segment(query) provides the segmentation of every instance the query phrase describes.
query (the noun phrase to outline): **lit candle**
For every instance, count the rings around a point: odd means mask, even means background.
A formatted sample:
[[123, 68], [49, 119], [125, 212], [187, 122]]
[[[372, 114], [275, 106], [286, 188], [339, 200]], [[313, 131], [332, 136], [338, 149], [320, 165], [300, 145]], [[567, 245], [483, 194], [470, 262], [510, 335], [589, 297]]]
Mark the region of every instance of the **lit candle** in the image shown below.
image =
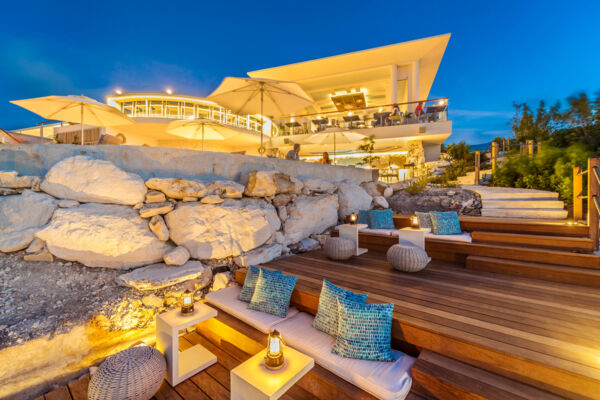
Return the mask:
[[188, 289], [183, 293], [182, 297], [181, 310], [181, 314], [186, 315], [186, 314], [190, 314], [194, 312], [193, 296], [193, 292], [192, 292]]
[[419, 228], [420, 223], [419, 219], [417, 215], [412, 215], [410, 218], [410, 224], [412, 228]]
[[350, 216], [350, 223], [352, 224], [356, 224], [357, 220], [357, 215], [354, 213], [353, 212]]

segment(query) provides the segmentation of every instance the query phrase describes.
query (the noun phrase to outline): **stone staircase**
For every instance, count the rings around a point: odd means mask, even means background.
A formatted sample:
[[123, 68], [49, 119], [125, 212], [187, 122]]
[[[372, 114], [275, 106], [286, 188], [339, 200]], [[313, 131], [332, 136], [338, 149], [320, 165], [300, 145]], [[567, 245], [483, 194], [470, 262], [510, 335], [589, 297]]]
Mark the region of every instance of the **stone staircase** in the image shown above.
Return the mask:
[[564, 209], [564, 202], [558, 199], [558, 193], [529, 189], [492, 187], [469, 185], [463, 185], [462, 188], [476, 192], [481, 196], [482, 204], [482, 216], [487, 217], [521, 218], [538, 219], [563, 219], [567, 218], [567, 210]]

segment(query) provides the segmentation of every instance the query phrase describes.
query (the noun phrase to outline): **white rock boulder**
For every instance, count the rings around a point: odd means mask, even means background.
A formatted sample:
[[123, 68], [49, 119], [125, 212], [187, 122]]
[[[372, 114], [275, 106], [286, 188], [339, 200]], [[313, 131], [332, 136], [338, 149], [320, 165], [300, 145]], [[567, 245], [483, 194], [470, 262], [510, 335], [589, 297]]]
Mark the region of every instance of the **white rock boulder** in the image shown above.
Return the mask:
[[[187, 203], [181, 205], [175, 210], [168, 214], [165, 218], [170, 231], [170, 237], [176, 244], [185, 246], [193, 258], [204, 259], [222, 258], [239, 255], [263, 244], [270, 238], [274, 231], [271, 226], [265, 211], [256, 206], [243, 206], [232, 204], [211, 205], [198, 203]], [[275, 218], [279, 221], [274, 210]]]
[[369, 210], [371, 205], [372, 197], [361, 187], [353, 183], [346, 182], [342, 182], [337, 184], [338, 189], [337, 193], [339, 202], [339, 218], [343, 220], [349, 215], [353, 213], [358, 213], [359, 210]]
[[214, 275], [213, 283], [210, 289], [211, 292], [223, 289], [231, 285], [232, 284], [231, 279], [231, 274], [228, 272], [222, 272]]
[[74, 200], [61, 200], [59, 201], [58, 202], [58, 207], [63, 208], [70, 208], [79, 206], [80, 204], [78, 201]]
[[224, 200], [217, 195], [209, 195], [203, 198], [202, 197], [201, 203], [206, 204], [219, 204], [223, 202]]
[[372, 201], [374, 207], [385, 209], [389, 208], [389, 204], [385, 197], [381, 196], [375, 196]]
[[36, 176], [18, 176], [17, 171], [0, 171], [0, 187], [5, 188], [20, 189], [27, 188], [31, 188], [40, 178]]
[[50, 252], [57, 257], [71, 261], [77, 261], [89, 267], [100, 267], [120, 269], [136, 267], [162, 261], [164, 254], [173, 247], [158, 239], [149, 229], [147, 220], [142, 219], [134, 209], [125, 206], [89, 203], [76, 208], [60, 209], [55, 212], [50, 224], [35, 235], [45, 241]]
[[199, 280], [200, 286], [207, 286], [212, 279], [212, 273], [211, 269], [204, 266], [198, 261], [188, 261], [185, 265], [178, 267], [169, 266], [163, 263], [159, 263], [136, 269], [131, 272], [121, 275], [116, 278], [118, 284], [134, 288], [140, 291], [155, 290], [191, 280]]
[[208, 189], [208, 193], [214, 194], [219, 196], [223, 198], [232, 198], [237, 199], [242, 198], [244, 190], [244, 186], [236, 182], [232, 181], [219, 180], [214, 182], [210, 185]]
[[314, 193], [327, 193], [332, 194], [336, 189], [336, 185], [331, 182], [322, 179], [316, 178], [306, 178], [302, 180], [304, 185], [304, 189]]
[[156, 215], [151, 218], [149, 222], [149, 228], [155, 235], [159, 240], [163, 241], [167, 241], [169, 238], [169, 231], [163, 218], [161, 215]]
[[165, 214], [173, 210], [174, 204], [169, 201], [158, 203], [148, 203], [143, 205], [141, 209], [139, 209], [139, 213], [142, 218], [150, 218], [154, 216], [159, 215]]
[[47, 173], [40, 187], [43, 191], [58, 198], [76, 200], [80, 202], [87, 202], [132, 205], [144, 201], [147, 190], [141, 177], [135, 174], [127, 172], [119, 168], [109, 161], [95, 159], [85, 156], [75, 156], [63, 160], [54, 165]]
[[166, 265], [174, 265], [178, 266], [183, 265], [189, 260], [190, 254], [187, 249], [183, 246], [177, 246], [176, 248], [166, 253], [163, 259]]
[[303, 187], [303, 183], [299, 180], [288, 175], [275, 171], [252, 171], [249, 175], [245, 191], [245, 195], [253, 197], [268, 197], [283, 193], [296, 194], [300, 193]]
[[21, 195], [8, 196], [0, 198], [0, 252], [11, 252], [21, 250], [27, 248], [34, 239], [35, 233], [50, 220], [56, 208], [57, 201], [52, 197], [42, 193], [36, 193], [26, 189]]
[[251, 265], [259, 265], [270, 261], [281, 256], [283, 247], [282, 245], [277, 243], [273, 243], [268, 245], [262, 246], [249, 252], [243, 254], [234, 258], [234, 262], [238, 265], [243, 267], [247, 267]]
[[207, 188], [205, 184], [198, 181], [175, 178], [152, 178], [146, 181], [146, 186], [150, 189], [161, 191], [168, 197], [181, 200], [185, 197], [194, 197], [199, 198], [204, 197], [207, 193]]
[[328, 228], [337, 224], [338, 218], [338, 201], [336, 195], [321, 195], [313, 197], [305, 196], [299, 196], [293, 204], [287, 207], [288, 211], [288, 216], [284, 224], [284, 233], [286, 240], [286, 244], [296, 243], [312, 234], [317, 234], [322, 232]]

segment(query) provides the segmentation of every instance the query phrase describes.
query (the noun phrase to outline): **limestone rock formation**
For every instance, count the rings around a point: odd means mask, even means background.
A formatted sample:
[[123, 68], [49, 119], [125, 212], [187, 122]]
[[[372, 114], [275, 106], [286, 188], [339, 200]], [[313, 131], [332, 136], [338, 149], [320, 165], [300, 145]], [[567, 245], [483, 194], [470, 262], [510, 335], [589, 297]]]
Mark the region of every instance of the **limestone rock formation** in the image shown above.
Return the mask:
[[37, 253], [43, 250], [46, 246], [44, 241], [40, 239], [36, 238], [34, 238], [32, 242], [30, 244], [25, 251], [26, 253], [30, 254]]
[[320, 233], [329, 227], [336, 225], [338, 218], [338, 201], [335, 195], [321, 195], [313, 197], [305, 196], [301, 196], [290, 206], [288, 206], [288, 216], [284, 224], [284, 232], [286, 244], [294, 243], [308, 237], [312, 234]]
[[199, 261], [188, 261], [185, 265], [178, 267], [169, 266], [163, 263], [159, 263], [136, 269], [128, 273], [121, 275], [116, 278], [117, 282], [121, 285], [131, 287], [141, 291], [153, 290], [175, 285], [176, 284], [192, 280], [197, 280], [199, 285], [203, 287], [207, 286], [212, 279], [212, 273], [211, 269], [206, 267]]
[[173, 265], [178, 266], [183, 265], [190, 259], [190, 254], [187, 249], [183, 246], [177, 246], [176, 248], [166, 253], [163, 259], [167, 265]]
[[325, 180], [317, 178], [306, 178], [302, 180], [304, 188], [313, 193], [328, 193], [330, 194], [335, 192], [336, 188], [335, 184]]
[[148, 203], [160, 203], [165, 202], [167, 201], [166, 197], [164, 193], [156, 190], [151, 190], [146, 193], [145, 202]]
[[156, 215], [151, 218], [149, 222], [149, 226], [150, 230], [154, 233], [159, 240], [163, 241], [167, 241], [169, 238], [169, 231], [163, 218], [161, 215]]
[[342, 182], [337, 185], [338, 189], [337, 193], [339, 201], [339, 218], [343, 220], [352, 213], [356, 213], [360, 210], [366, 210], [370, 209], [372, 198], [361, 186], [348, 182]]
[[135, 174], [127, 172], [119, 168], [109, 161], [93, 159], [86, 156], [74, 156], [63, 160], [54, 165], [47, 173], [40, 187], [43, 191], [58, 198], [76, 200], [82, 202], [106, 203], [132, 205], [143, 201], [147, 190], [141, 177]]
[[185, 197], [195, 197], [199, 198], [204, 197], [207, 193], [207, 189], [205, 184], [198, 181], [175, 178], [152, 178], [146, 181], [146, 186], [150, 189], [161, 191], [168, 197], [181, 200]]
[[219, 204], [223, 202], [223, 199], [221, 198], [217, 195], [209, 195], [203, 198], [202, 197], [201, 203], [206, 204]]
[[389, 208], [389, 205], [387, 200], [382, 196], [376, 196], [374, 197], [373, 198], [373, 206], [378, 208], [385, 209]]
[[283, 247], [282, 245], [277, 243], [266, 245], [245, 253], [241, 255], [234, 258], [234, 262], [238, 265], [243, 267], [247, 267], [251, 265], [259, 265], [270, 261], [276, 258], [281, 256]]
[[[170, 231], [170, 237], [176, 244], [186, 246], [193, 258], [202, 259], [222, 258], [239, 255], [263, 244], [269, 239], [275, 230], [271, 227], [266, 212], [257, 206], [244, 206], [233, 203], [224, 203], [220, 205], [210, 205], [198, 203], [189, 203], [181, 205], [175, 210], [168, 214], [165, 218]], [[274, 217], [279, 221], [276, 213], [273, 208]]]
[[18, 189], [31, 188], [40, 178], [36, 176], [18, 176], [17, 171], [0, 171], [0, 187], [5, 188]]
[[141, 218], [135, 210], [125, 206], [89, 203], [76, 208], [58, 209], [47, 226], [35, 235], [45, 241], [50, 252], [57, 257], [71, 261], [77, 261], [89, 267], [99, 267], [121, 269], [136, 267], [160, 261], [165, 253], [173, 247], [159, 240], [149, 229], [147, 221]]
[[208, 193], [217, 195], [223, 198], [242, 198], [244, 190], [244, 186], [236, 182], [232, 181], [219, 180], [212, 183], [208, 188]]
[[34, 238], [35, 233], [50, 220], [56, 208], [56, 200], [50, 196], [42, 193], [36, 193], [29, 190], [25, 190], [22, 195], [8, 196], [0, 198], [0, 252], [11, 252], [21, 250], [27, 248]]
[[80, 204], [78, 201], [74, 200], [61, 200], [59, 201], [58, 202], [58, 207], [63, 208], [70, 208], [79, 206]]
[[268, 197], [283, 193], [297, 194], [301, 192], [303, 184], [300, 180], [285, 174], [275, 171], [252, 171], [249, 175], [245, 191], [245, 195], [253, 197]]
[[228, 272], [221, 272], [214, 275], [213, 283], [210, 289], [211, 292], [223, 289], [231, 285], [231, 274]]
[[142, 218], [150, 218], [154, 216], [168, 213], [173, 210], [174, 206], [173, 202], [166, 201], [168, 202], [154, 203], [144, 204], [140, 210], [139, 208], [139, 213]]

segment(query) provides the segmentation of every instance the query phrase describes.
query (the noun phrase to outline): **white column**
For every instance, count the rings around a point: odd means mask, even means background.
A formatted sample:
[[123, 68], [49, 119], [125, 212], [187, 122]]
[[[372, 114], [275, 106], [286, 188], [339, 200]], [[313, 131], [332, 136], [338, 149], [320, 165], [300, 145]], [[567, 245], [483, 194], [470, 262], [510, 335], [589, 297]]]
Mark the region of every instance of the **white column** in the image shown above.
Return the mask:
[[391, 90], [390, 103], [396, 103], [397, 101], [397, 87], [398, 73], [398, 69], [396, 64], [392, 64], [394, 65], [391, 65]]
[[[412, 63], [411, 65], [409, 78], [408, 99], [409, 102], [421, 100], [419, 97], [419, 76], [420, 62], [417, 60]], [[417, 104], [410, 104], [409, 111], [413, 112]]]

